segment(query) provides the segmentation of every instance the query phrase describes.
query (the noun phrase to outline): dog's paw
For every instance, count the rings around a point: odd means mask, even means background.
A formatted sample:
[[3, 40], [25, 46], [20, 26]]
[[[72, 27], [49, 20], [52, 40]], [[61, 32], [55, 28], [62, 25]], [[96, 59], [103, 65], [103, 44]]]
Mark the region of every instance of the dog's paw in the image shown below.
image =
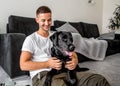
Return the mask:
[[79, 72], [84, 71], [88, 71], [90, 69], [88, 68], [82, 68], [77, 65], [75, 69], [75, 71]]
[[76, 70], [78, 71], [76, 72], [87, 71], [89, 70], [89, 68], [80, 68]]

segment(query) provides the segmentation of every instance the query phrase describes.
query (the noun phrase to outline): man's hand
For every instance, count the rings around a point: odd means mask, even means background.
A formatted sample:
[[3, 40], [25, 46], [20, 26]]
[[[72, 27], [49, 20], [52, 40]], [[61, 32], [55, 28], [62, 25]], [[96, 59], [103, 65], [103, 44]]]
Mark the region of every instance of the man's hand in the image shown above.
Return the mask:
[[54, 57], [52, 57], [46, 62], [48, 63], [48, 67], [51, 68], [58, 70], [60, 70], [62, 67], [62, 62], [58, 59]]
[[74, 52], [73, 51], [71, 58], [70, 56], [71, 60], [72, 61], [67, 61], [65, 67], [66, 68], [70, 70], [74, 70], [76, 67], [78, 63], [78, 58], [76, 53]]

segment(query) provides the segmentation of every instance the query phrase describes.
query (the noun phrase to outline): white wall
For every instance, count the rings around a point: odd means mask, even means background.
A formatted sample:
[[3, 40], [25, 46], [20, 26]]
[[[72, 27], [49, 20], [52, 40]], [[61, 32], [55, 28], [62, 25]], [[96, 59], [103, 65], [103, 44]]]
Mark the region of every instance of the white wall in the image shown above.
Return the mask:
[[110, 31], [110, 29], [108, 28], [109, 20], [112, 16], [113, 18], [113, 13], [116, 7], [116, 4], [120, 5], [120, 0], [103, 0], [103, 22], [102, 26], [103, 24], [102, 29], [103, 27], [102, 32], [105, 33]]
[[61, 20], [70, 21], [82, 21], [90, 23], [94, 23], [98, 24], [98, 25], [101, 30], [102, 26], [102, 6], [103, 2], [102, 1], [104, 0], [95, 0], [96, 4], [93, 5], [89, 4], [88, 5], [88, 0], [0, 0], [0, 33], [6, 33], [6, 24], [8, 21], [8, 16], [11, 15], [17, 15], [22, 16], [33, 17], [35, 16], [35, 12], [38, 7], [42, 5], [46, 5], [50, 7], [52, 9], [53, 13], [53, 20], [57, 19]]

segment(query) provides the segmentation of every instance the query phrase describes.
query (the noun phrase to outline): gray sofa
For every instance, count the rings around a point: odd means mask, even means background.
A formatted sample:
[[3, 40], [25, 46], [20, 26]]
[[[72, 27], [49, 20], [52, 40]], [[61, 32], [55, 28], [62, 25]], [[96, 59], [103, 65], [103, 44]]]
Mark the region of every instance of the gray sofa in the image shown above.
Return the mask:
[[[7, 30], [7, 34], [0, 34], [0, 52], [3, 52], [3, 54], [0, 53], [0, 64], [6, 72], [12, 78], [13, 78], [24, 75], [29, 75], [28, 71], [21, 71], [19, 66], [19, 62], [20, 50], [22, 46], [22, 44], [26, 36], [27, 36], [38, 29], [38, 26], [34, 19], [35, 18], [30, 18], [18, 16], [12, 15], [8, 18]], [[115, 38], [113, 39], [102, 39], [105, 40], [108, 42], [108, 47], [106, 52], [106, 56], [105, 60], [101, 61], [97, 61], [90, 59], [87, 57], [77, 52], [80, 64], [81, 67], [87, 67], [91, 70], [88, 71], [90, 71], [104, 75], [108, 80], [110, 82], [111, 86], [119, 86], [120, 82], [119, 83], [120, 77], [119, 79], [120, 71], [119, 73], [120, 67], [120, 53], [120, 36], [115, 34]], [[82, 22], [69, 22], [83, 37], [88, 38], [94, 37], [95, 38], [100, 37], [99, 31], [97, 25], [98, 24], [93, 24]], [[66, 21], [61, 21], [58, 20], [54, 21], [54, 26], [51, 27], [52, 32], [57, 30], [55, 29], [66, 23]]]

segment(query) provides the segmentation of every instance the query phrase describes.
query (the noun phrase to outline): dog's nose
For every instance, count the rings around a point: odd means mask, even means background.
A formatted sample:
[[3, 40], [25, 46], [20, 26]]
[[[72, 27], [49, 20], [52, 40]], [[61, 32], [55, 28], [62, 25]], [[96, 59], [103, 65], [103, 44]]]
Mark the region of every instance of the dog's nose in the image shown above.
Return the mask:
[[73, 44], [70, 44], [68, 48], [69, 48], [69, 51], [74, 51], [75, 47]]

